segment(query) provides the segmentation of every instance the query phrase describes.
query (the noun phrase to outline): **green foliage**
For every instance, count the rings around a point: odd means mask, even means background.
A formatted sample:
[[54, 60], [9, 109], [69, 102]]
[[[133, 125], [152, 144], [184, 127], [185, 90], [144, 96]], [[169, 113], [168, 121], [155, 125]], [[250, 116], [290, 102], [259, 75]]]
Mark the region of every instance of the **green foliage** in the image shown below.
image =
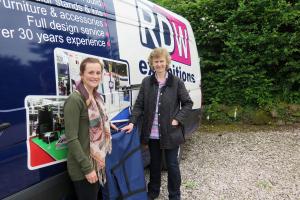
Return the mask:
[[204, 124], [217, 123], [227, 124], [234, 123], [252, 124], [259, 125], [268, 125], [272, 124], [277, 125], [284, 125], [289, 124], [300, 123], [300, 104], [287, 104], [283, 102], [280, 102], [271, 106], [262, 108], [258, 108], [253, 106], [244, 106], [234, 105], [230, 106], [213, 102], [214, 103], [204, 106], [203, 105], [203, 110], [202, 121]]
[[[217, 105], [236, 105], [258, 107], [267, 109], [276, 106], [278, 102], [283, 102], [296, 104], [300, 104], [300, 1], [276, 0], [253, 0], [249, 1], [245, 0], [155, 0], [155, 2], [183, 16], [189, 20], [193, 28], [201, 60], [202, 81], [203, 93], [206, 105], [210, 105], [208, 112], [213, 115], [218, 115]], [[225, 117], [221, 115], [218, 117]]]
[[252, 113], [251, 119], [251, 123], [256, 125], [260, 125], [271, 124], [272, 120], [272, 119], [268, 112], [259, 109]]
[[292, 123], [299, 122], [300, 122], [300, 105], [292, 104], [288, 104], [281, 102], [269, 110], [272, 116], [274, 119], [282, 121], [286, 123], [289, 122], [294, 122]]

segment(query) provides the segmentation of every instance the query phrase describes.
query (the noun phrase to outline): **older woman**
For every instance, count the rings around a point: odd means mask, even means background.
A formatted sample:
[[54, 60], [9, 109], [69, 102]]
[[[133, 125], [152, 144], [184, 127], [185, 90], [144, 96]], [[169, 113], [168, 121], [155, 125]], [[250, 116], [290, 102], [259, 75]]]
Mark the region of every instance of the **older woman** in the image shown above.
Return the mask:
[[169, 54], [165, 48], [156, 48], [151, 52], [148, 60], [154, 74], [143, 79], [141, 87], [132, 112], [130, 123], [121, 130], [131, 132], [139, 117], [143, 114], [143, 121], [141, 137], [141, 142], [149, 146], [151, 160], [150, 161], [150, 181], [148, 185], [148, 199], [154, 199], [159, 196], [161, 183], [161, 164], [162, 150], [164, 150], [166, 158], [166, 162], [168, 170], [168, 185], [169, 199], [176, 200], [180, 200], [180, 192], [181, 178], [179, 164], [177, 158], [179, 147], [180, 144], [184, 142], [184, 136], [183, 129], [184, 121], [192, 107], [193, 103], [187, 91], [183, 82], [177, 77], [168, 72], [169, 66], [171, 60]]
[[80, 73], [81, 81], [77, 86], [75, 91], [67, 98], [64, 108], [65, 130], [68, 148], [68, 155], [67, 160], [68, 172], [74, 184], [76, 193], [79, 200], [96, 200], [98, 195], [99, 184], [105, 184], [105, 160], [106, 154], [111, 152], [111, 137], [108, 119], [105, 111], [104, 102], [100, 95], [96, 92], [102, 76], [104, 64], [97, 59], [93, 58], [85, 58], [80, 65]]

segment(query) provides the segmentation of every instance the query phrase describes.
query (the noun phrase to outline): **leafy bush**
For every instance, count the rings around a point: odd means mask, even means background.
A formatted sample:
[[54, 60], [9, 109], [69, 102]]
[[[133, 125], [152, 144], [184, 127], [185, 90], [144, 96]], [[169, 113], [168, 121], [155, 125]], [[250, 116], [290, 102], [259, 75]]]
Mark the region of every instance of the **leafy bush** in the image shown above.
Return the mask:
[[223, 116], [216, 109], [219, 104], [231, 106], [235, 105], [248, 106], [268, 110], [279, 102], [284, 102], [287, 104], [300, 104], [300, 8], [300, 1], [282, 0], [271, 1], [269, 0], [251, 0], [251, 1], [239, 0], [155, 0], [155, 2], [180, 14], [189, 20], [193, 28], [201, 59], [202, 82], [203, 94], [208, 111], [213, 118], [222, 118]]

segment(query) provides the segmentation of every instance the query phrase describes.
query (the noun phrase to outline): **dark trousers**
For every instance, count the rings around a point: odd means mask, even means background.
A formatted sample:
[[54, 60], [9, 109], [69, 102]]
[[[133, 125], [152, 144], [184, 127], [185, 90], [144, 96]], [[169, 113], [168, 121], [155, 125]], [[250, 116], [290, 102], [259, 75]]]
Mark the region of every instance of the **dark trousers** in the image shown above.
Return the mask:
[[[148, 185], [148, 195], [152, 197], [152, 198], [156, 198], [159, 196], [161, 183], [161, 169], [162, 151], [160, 148], [160, 140], [153, 139], [149, 139], [149, 148], [151, 160], [150, 161], [150, 181]], [[165, 149], [165, 155], [168, 173], [168, 185], [169, 199], [172, 200], [180, 200], [180, 193], [181, 177], [179, 165], [177, 157], [178, 153], [179, 147], [177, 147], [173, 149]]]
[[99, 182], [97, 182], [93, 184], [89, 183], [86, 179], [78, 181], [73, 181], [73, 182], [75, 189], [77, 197], [78, 200], [95, 200], [102, 199], [99, 195], [99, 199], [98, 197], [98, 194], [100, 189], [100, 185]]

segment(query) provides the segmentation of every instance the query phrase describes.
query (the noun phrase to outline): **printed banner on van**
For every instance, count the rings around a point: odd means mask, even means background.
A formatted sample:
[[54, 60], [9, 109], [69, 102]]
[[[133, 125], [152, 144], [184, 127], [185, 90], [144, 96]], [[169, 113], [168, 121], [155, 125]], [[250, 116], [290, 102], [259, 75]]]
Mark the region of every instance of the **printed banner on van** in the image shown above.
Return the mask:
[[32, 170], [62, 162], [66, 160], [68, 150], [66, 141], [63, 108], [66, 98], [75, 90], [77, 85], [80, 81], [80, 64], [86, 57], [93, 57], [103, 62], [104, 66], [102, 80], [97, 92], [101, 93], [106, 104], [106, 108], [111, 122], [118, 122], [127, 121], [129, 114], [130, 98], [128, 89], [129, 85], [128, 67], [126, 63], [76, 51], [59, 48], [55, 48], [54, 53], [55, 71], [56, 89], [57, 93], [56, 96], [44, 95], [28, 95], [25, 100], [27, 128], [28, 168]]

